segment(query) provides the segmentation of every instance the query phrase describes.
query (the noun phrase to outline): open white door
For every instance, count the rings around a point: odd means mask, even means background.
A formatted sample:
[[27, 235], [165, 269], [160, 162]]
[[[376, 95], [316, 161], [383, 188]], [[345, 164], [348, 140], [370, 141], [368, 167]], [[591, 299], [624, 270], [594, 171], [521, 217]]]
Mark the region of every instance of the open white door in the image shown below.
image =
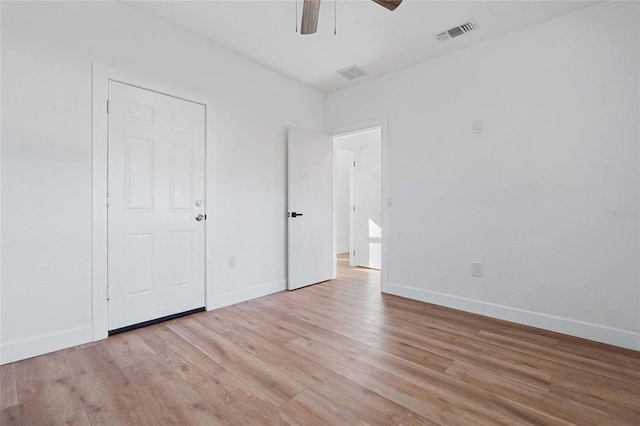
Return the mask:
[[109, 159], [108, 182], [109, 199], [108, 220], [108, 258], [109, 330], [118, 329], [205, 306], [204, 267], [205, 234], [204, 173], [205, 113], [203, 105], [112, 81], [109, 84]]
[[289, 128], [288, 143], [288, 289], [292, 290], [327, 280], [333, 279], [333, 138], [327, 135], [296, 128]]

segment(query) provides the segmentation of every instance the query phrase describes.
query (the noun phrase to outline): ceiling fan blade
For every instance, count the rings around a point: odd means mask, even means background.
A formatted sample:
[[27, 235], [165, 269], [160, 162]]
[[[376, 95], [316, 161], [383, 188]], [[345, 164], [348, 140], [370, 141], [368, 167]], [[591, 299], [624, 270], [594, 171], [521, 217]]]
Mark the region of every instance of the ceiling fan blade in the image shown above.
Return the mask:
[[302, 16], [301, 34], [311, 34], [316, 33], [318, 24], [319, 11], [320, 5], [320, 0], [304, 0]]
[[391, 11], [395, 10], [402, 2], [402, 0], [371, 0], [378, 4], [386, 8]]

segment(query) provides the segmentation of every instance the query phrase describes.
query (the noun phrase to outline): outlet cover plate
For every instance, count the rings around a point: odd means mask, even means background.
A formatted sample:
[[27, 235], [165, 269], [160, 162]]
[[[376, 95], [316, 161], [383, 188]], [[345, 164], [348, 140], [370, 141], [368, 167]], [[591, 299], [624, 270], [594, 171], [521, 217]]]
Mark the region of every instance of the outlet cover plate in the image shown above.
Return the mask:
[[477, 277], [483, 277], [483, 264], [480, 262], [472, 262], [471, 267], [471, 272], [472, 276]]

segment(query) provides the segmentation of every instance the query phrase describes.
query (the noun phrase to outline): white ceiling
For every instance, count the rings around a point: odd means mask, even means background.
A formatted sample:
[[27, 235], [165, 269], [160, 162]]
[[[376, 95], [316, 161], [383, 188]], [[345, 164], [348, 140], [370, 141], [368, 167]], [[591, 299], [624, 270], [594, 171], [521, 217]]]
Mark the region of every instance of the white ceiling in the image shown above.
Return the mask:
[[[405, 0], [393, 13], [369, 0], [337, 0], [337, 35], [333, 35], [334, 25], [334, 0], [322, 0], [318, 32], [312, 35], [296, 34], [296, 3], [300, 19], [303, 0], [251, 1], [125, 1], [129, 5], [235, 52], [258, 63], [326, 93], [452, 52], [592, 4], [592, 1], [447, 1]], [[480, 29], [446, 42], [437, 42], [432, 35], [469, 19], [475, 18]], [[335, 71], [357, 63], [371, 74], [353, 81], [346, 80]]]

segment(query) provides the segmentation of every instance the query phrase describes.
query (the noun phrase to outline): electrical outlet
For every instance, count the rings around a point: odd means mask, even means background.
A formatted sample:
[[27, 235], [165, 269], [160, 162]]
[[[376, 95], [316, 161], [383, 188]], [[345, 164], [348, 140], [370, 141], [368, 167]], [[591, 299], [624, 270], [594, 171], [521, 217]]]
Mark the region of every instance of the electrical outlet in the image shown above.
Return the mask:
[[236, 260], [235, 256], [231, 256], [230, 258], [229, 256], [229, 267], [231, 268], [235, 268], [236, 266]]
[[472, 276], [477, 277], [483, 277], [483, 264], [480, 262], [472, 262], [471, 267], [471, 272]]
[[473, 134], [479, 134], [483, 132], [483, 124], [481, 120], [476, 120], [472, 122], [472, 130]]

